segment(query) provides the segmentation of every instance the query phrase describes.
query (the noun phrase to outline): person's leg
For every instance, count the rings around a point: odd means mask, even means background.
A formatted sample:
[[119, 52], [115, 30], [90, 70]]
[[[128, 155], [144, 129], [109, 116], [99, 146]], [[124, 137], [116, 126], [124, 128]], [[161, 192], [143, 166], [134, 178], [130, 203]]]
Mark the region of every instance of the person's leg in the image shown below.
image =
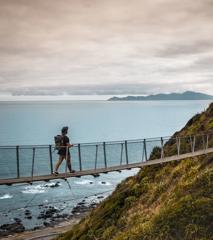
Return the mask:
[[55, 166], [55, 168], [54, 172], [57, 172], [59, 167], [60, 166], [62, 162], [65, 157], [61, 155], [60, 155], [58, 160]]
[[67, 165], [70, 172], [72, 172], [71, 163], [71, 157], [69, 153], [67, 156]]

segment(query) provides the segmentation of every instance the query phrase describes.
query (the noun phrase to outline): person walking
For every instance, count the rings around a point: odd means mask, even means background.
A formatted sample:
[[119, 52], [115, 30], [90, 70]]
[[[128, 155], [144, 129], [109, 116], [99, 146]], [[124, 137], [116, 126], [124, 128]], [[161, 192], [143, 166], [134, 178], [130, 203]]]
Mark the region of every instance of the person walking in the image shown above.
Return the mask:
[[54, 174], [57, 175], [58, 173], [58, 169], [64, 159], [66, 159], [67, 163], [67, 167], [68, 167], [70, 173], [72, 173], [76, 171], [72, 170], [71, 163], [71, 157], [70, 153], [69, 148], [73, 146], [70, 142], [68, 135], [67, 137], [68, 131], [68, 127], [66, 126], [61, 129], [61, 135], [57, 135], [60, 137], [60, 146], [58, 151], [59, 157], [59, 158], [55, 166]]

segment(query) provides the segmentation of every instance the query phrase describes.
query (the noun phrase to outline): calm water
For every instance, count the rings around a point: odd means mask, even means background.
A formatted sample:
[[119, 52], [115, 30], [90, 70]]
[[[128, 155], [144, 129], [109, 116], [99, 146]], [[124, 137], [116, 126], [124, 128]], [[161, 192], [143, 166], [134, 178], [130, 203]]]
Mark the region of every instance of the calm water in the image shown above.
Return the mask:
[[[54, 136], [59, 133], [62, 126], [66, 125], [70, 127], [69, 135], [73, 143], [110, 141], [113, 140], [138, 139], [151, 137], [166, 136], [172, 135], [175, 131], [180, 130], [193, 115], [206, 109], [211, 101], [172, 101], [128, 102], [82, 101], [62, 101], [58, 102], [0, 102], [0, 145], [42, 144], [52, 144]], [[92, 196], [85, 201], [97, 201], [97, 196], [92, 195], [100, 193], [105, 196], [109, 194], [121, 180], [128, 176], [136, 173], [138, 169], [130, 171], [124, 171], [121, 173], [112, 173], [96, 178], [89, 176], [78, 179], [77, 178], [69, 179], [71, 190], [66, 182], [60, 181], [60, 187], [54, 188], [44, 183], [35, 183], [32, 185], [23, 184], [18, 186], [0, 186], [0, 224], [9, 222], [13, 222], [13, 217], [18, 217], [22, 219], [26, 227], [29, 228], [42, 225], [42, 221], [37, 218], [41, 210], [37, 205], [51, 203], [51, 206], [55, 206], [69, 213], [75, 204], [86, 196]], [[28, 207], [32, 212], [33, 217], [31, 220], [25, 219], [24, 211], [23, 207]], [[14, 166], [10, 165], [4, 172], [8, 171]], [[0, 159], [2, 163], [6, 159]]]
[[61, 127], [65, 125], [70, 127], [70, 135], [73, 142], [88, 142], [105, 141], [129, 139], [133, 139], [171, 135], [175, 131], [181, 129], [188, 119], [198, 112], [203, 111], [208, 105], [210, 101], [172, 101], [128, 102], [120, 102], [92, 101], [88, 102], [84, 101], [61, 101], [59, 102], [0, 102], [0, 145], [42, 144], [48, 144], [53, 143], [53, 136], [60, 132]]

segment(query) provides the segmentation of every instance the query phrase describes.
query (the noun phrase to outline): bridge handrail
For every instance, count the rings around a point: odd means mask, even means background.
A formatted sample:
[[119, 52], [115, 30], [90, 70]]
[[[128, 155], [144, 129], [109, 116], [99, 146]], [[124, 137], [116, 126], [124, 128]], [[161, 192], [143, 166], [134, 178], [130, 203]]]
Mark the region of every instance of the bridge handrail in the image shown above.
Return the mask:
[[[103, 145], [103, 143], [109, 145], [125, 143], [126, 141], [129, 143], [139, 143], [144, 141], [145, 139], [147, 143], [148, 142], [152, 142], [161, 141], [161, 139], [168, 141], [171, 140], [175, 140], [178, 138], [182, 139], [186, 138], [204, 136], [208, 136], [213, 135], [213, 132], [206, 132], [206, 133], [190, 135], [178, 136], [166, 136], [162, 137], [146, 138], [137, 139], [123, 140], [107, 141], [99, 142], [83, 143], [73, 143], [73, 147], [77, 147], [79, 144], [82, 146], [90, 146]], [[0, 149], [14, 149], [18, 147], [22, 148], [23, 149], [28, 149], [28, 148], [32, 149], [33, 147], [38, 148], [47, 148], [50, 146], [54, 148], [55, 148], [55, 144], [40, 144], [42, 145], [36, 144], [31, 144], [27, 145], [26, 144], [22, 145], [0, 145]]]

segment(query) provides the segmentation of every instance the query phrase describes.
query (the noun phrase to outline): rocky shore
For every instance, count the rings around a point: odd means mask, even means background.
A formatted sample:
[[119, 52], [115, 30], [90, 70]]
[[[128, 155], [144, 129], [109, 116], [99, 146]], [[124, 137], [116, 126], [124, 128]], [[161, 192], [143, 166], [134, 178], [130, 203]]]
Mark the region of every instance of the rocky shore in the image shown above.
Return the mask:
[[[77, 204], [70, 212], [71, 213], [61, 213], [61, 210], [57, 208], [54, 206], [49, 206], [42, 204], [39, 205], [39, 209], [41, 210], [37, 218], [38, 219], [42, 220], [43, 224], [43, 226], [35, 227], [31, 230], [33, 231], [44, 228], [50, 227], [54, 227], [59, 224], [65, 221], [74, 220], [75, 218], [79, 218], [78, 219], [83, 217], [94, 208], [97, 206], [97, 202], [88, 203], [85, 198], [83, 200], [78, 203]], [[25, 227], [20, 218], [14, 218], [12, 223], [8, 224], [4, 224], [0, 226], [0, 238], [18, 233], [22, 233], [26, 230]], [[31, 220], [32, 218], [32, 212], [28, 209], [26, 209], [24, 213], [25, 219]], [[100, 196], [96, 196], [96, 199], [100, 201], [100, 200], [104, 198], [104, 196], [98, 195]]]

